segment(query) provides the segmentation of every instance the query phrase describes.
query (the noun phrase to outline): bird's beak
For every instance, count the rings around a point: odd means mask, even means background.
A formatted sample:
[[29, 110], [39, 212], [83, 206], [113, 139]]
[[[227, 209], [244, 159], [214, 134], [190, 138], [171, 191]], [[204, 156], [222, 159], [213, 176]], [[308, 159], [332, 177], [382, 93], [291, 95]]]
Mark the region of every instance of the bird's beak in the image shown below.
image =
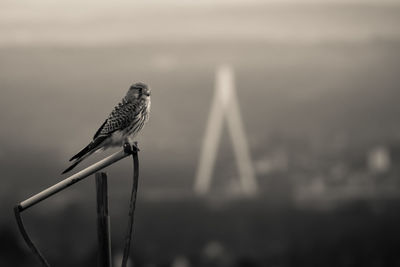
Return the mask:
[[151, 92], [149, 91], [147, 91], [144, 93], [146, 96], [150, 96], [151, 94]]

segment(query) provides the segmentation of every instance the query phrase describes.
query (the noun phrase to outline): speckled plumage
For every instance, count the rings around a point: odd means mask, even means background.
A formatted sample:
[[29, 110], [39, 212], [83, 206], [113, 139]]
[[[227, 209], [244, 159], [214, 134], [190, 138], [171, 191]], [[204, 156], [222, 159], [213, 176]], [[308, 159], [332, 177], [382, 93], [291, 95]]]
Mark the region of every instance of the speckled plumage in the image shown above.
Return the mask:
[[[129, 141], [125, 138], [131, 138], [137, 135], [147, 121], [149, 117], [150, 101], [147, 103], [143, 100], [135, 102], [129, 102], [124, 98], [114, 109], [110, 114], [104, 124], [100, 127], [98, 131], [93, 138], [94, 140], [99, 137], [105, 136], [109, 136], [116, 132], [121, 132], [122, 136], [120, 142]], [[117, 141], [118, 140], [110, 140], [110, 144], [115, 145], [119, 145], [112, 141]]]
[[112, 146], [121, 146], [126, 142], [133, 144], [133, 138], [137, 135], [149, 118], [150, 107], [151, 103], [150, 98], [150, 90], [144, 83], [136, 83], [130, 87], [129, 91], [119, 104], [116, 106], [105, 121], [96, 132], [91, 143], [70, 159], [70, 161], [75, 160], [73, 164], [62, 173], [65, 173], [73, 169], [81, 161], [93, 153], [101, 149], [105, 149]]

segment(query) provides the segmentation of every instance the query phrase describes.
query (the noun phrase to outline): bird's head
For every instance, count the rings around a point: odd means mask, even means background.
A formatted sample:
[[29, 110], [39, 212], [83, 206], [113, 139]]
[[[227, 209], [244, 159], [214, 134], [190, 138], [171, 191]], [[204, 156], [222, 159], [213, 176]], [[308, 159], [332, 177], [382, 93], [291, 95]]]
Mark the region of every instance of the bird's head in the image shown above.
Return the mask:
[[126, 99], [129, 101], [137, 100], [142, 98], [146, 100], [147, 99], [149, 98], [151, 94], [151, 90], [150, 89], [146, 84], [139, 82], [134, 84], [133, 83], [129, 89], [126, 95]]

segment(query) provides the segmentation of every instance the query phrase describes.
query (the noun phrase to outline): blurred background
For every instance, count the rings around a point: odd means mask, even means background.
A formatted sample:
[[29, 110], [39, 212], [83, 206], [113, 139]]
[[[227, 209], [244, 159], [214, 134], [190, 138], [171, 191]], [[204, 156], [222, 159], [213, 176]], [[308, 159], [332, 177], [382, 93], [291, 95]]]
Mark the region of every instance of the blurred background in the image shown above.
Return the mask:
[[[139, 138], [141, 170], [135, 222], [135, 240], [132, 254], [135, 266], [275, 266], [400, 266], [399, 248], [400, 244], [400, 106], [398, 102], [400, 95], [400, 1], [327, 0], [205, 0], [95, 1], [1, 0], [0, 5], [0, 167], [1, 171], [0, 202], [0, 266], [38, 266], [18, 233], [12, 211], [14, 205], [64, 178], [60, 173], [67, 167], [69, 158], [87, 144], [111, 110], [123, 97], [132, 82], [143, 81], [152, 87], [152, 111], [150, 120]], [[97, 249], [94, 179], [89, 178], [23, 213], [27, 230], [53, 266], [95, 266]], [[131, 160], [126, 159], [108, 168], [112, 239], [115, 267], [121, 259], [131, 183]], [[205, 135], [214, 99], [219, 70], [222, 64], [230, 69], [238, 116], [223, 109], [222, 132], [208, 140]], [[202, 152], [213, 159], [209, 184], [202, 194], [195, 193], [195, 185]], [[236, 160], [235, 146], [248, 146], [248, 160], [244, 164], [252, 175], [243, 175]], [[202, 151], [204, 144], [219, 139], [216, 152]], [[82, 163], [79, 170], [114, 151], [107, 151]], [[241, 181], [254, 181], [256, 191], [244, 191]], [[241, 122], [242, 127], [229, 127], [228, 120], [230, 116]], [[243, 139], [231, 140], [236, 131], [243, 132]]]

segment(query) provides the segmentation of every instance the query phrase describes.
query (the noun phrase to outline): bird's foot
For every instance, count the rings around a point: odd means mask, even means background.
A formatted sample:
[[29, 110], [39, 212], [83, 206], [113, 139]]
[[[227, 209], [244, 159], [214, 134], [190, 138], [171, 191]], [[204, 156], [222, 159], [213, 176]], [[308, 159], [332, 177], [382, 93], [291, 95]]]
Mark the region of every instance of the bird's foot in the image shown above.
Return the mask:
[[126, 153], [135, 153], [141, 150], [138, 148], [138, 144], [136, 141], [131, 144], [127, 142], [125, 144], [124, 142], [123, 148]]

